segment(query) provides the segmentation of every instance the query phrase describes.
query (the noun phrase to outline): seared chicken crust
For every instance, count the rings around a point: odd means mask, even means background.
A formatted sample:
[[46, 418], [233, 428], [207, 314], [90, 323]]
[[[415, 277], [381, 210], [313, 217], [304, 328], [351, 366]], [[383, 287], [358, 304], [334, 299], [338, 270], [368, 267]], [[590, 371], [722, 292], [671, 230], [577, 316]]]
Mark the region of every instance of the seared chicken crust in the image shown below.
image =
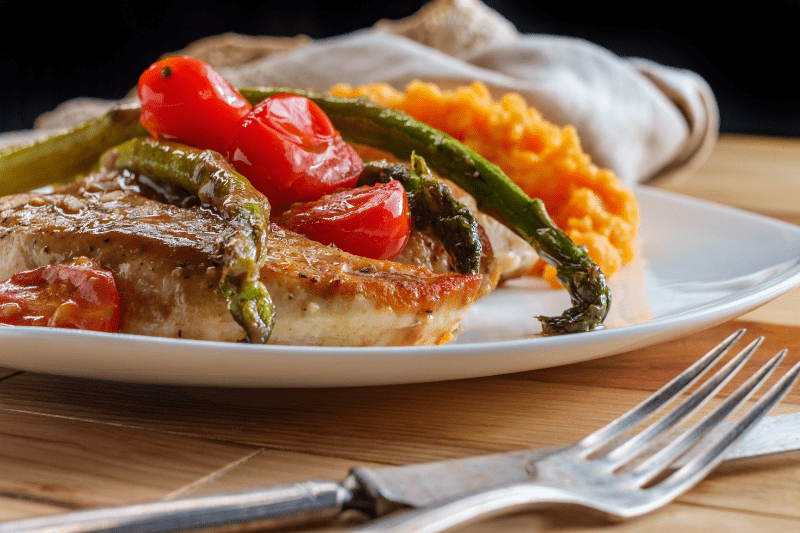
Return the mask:
[[[222, 246], [234, 232], [215, 212], [197, 204], [195, 199], [126, 172], [104, 172], [56, 188], [53, 193], [30, 192], [0, 198], [0, 280], [21, 271], [85, 256], [113, 270], [121, 297], [122, 333], [234, 342], [244, 338], [244, 331], [232, 318], [218, 286], [222, 267]], [[483, 276], [436, 273], [426, 268], [358, 257], [320, 244], [273, 224], [267, 241], [268, 259], [260, 274], [276, 305], [276, 321], [270, 344], [365, 346], [438, 344], [449, 340], [472, 302], [478, 297]]]

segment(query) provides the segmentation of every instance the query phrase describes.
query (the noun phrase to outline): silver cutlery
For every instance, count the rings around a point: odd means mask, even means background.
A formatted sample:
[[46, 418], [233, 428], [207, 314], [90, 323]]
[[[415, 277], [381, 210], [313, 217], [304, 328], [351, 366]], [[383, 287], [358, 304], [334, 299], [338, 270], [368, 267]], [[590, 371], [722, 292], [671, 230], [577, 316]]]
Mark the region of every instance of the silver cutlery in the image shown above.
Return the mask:
[[[707, 402], [731, 379], [758, 347], [762, 339], [755, 340], [709, 379], [663, 416], [634, 436], [627, 433], [690, 387], [742, 332], [738, 332], [643, 402], [608, 425], [566, 448], [528, 465], [533, 479], [477, 493], [443, 504], [411, 511], [358, 529], [360, 533], [438, 533], [476, 521], [507, 513], [556, 505], [567, 505], [598, 511], [613, 520], [620, 521], [643, 515], [667, 504], [696, 485], [724, 459], [726, 450], [756, 423], [788, 392], [800, 373], [800, 363], [794, 366], [737, 421], [720, 431], [715, 431], [724, 420], [747, 400], [768, 377], [784, 357], [786, 350], [780, 352], [763, 366], [706, 416], [678, 437], [662, 443], [659, 439]], [[679, 457], [683, 459], [679, 466], [674, 466]]]
[[705, 374], [745, 333], [739, 330], [642, 403], [612, 423], [571, 446], [548, 449], [537, 449], [400, 467], [354, 468], [343, 482], [321, 480], [248, 491], [77, 512], [0, 523], [0, 533], [67, 532], [75, 533], [136, 531], [153, 533], [244, 524], [265, 528], [333, 519], [347, 510], [357, 510], [372, 518], [392, 514], [369, 523], [362, 532], [436, 532], [504, 513], [555, 503], [591, 507], [619, 520], [634, 517], [660, 507], [695, 485], [723, 460], [800, 449], [800, 413], [758, 420], [789, 391], [800, 373], [800, 363], [794, 366], [736, 422], [723, 421], [754, 393], [783, 359], [786, 351], [781, 351], [695, 426], [685, 429], [681, 423], [714, 396], [747, 361], [764, 339], [756, 339], [667, 414], [634, 437], [630, 432], [657, 411], [670, 405]]

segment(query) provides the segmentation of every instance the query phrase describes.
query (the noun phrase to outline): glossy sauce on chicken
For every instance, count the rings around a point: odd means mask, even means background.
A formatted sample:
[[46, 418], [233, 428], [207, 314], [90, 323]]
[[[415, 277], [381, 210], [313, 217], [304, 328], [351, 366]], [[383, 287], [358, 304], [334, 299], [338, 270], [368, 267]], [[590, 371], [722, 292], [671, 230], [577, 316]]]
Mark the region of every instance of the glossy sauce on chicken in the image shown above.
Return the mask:
[[[233, 321], [219, 288], [223, 245], [234, 231], [217, 214], [182, 192], [124, 172], [94, 174], [45, 194], [36, 192], [0, 197], [0, 279], [24, 270], [84, 255], [113, 270], [119, 288], [123, 333], [237, 342], [244, 337], [241, 327]], [[482, 275], [438, 274], [426, 268], [363, 258], [320, 244], [272, 224], [268, 242], [268, 260], [260, 274], [276, 305], [277, 320], [270, 342], [280, 344], [319, 345], [406, 345], [446, 343], [479, 292]]]

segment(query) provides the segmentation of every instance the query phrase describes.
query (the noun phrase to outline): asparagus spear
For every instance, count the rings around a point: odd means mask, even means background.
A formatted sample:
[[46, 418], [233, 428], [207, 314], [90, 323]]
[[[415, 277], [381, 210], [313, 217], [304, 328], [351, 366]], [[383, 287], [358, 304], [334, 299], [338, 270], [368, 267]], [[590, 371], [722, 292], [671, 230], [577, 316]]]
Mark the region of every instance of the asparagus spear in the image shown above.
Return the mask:
[[8, 148], [0, 151], [0, 196], [29, 190], [59, 182], [68, 181], [77, 175], [88, 171], [104, 151], [134, 136], [148, 135], [139, 122], [140, 110], [138, 105], [117, 106], [100, 117], [34, 142]]
[[203, 151], [180, 144], [140, 137], [132, 139], [105, 152], [100, 159], [101, 168], [128, 169], [178, 186], [198, 196], [202, 202], [215, 208], [226, 220], [238, 229], [224, 246], [225, 263], [220, 281], [220, 287], [234, 319], [244, 328], [250, 343], [267, 343], [275, 320], [273, 303], [267, 289], [259, 279], [261, 269], [266, 259], [265, 241], [269, 222], [270, 206], [265, 196], [259, 192], [218, 153], [210, 150]]
[[610, 296], [604, 275], [588, 254], [587, 249], [578, 246], [552, 222], [541, 200], [530, 198], [496, 166], [456, 140], [442, 132], [417, 121], [406, 114], [379, 106], [365, 98], [355, 99], [323, 96], [313, 92], [287, 88], [240, 88], [240, 93], [254, 105], [271, 95], [283, 92], [298, 94], [308, 97], [321, 107], [347, 141], [380, 149], [407, 161], [413, 152], [422, 157], [436, 173], [454, 182], [474, 197], [481, 211], [499, 220], [531, 244], [545, 261], [556, 268], [557, 278], [570, 294], [573, 306], [558, 317], [539, 317], [545, 334], [568, 333], [593, 330], [601, 326], [610, 306]]
[[438, 237], [455, 261], [457, 271], [464, 274], [479, 274], [482, 249], [482, 244], [476, 219], [466, 206], [456, 200], [447, 185], [431, 176], [424, 159], [414, 154], [411, 159], [412, 169], [402, 164], [393, 164], [383, 161], [366, 162], [357, 185], [372, 185], [376, 183], [386, 183], [392, 180], [400, 181], [406, 191], [414, 227], [420, 230], [429, 230]]

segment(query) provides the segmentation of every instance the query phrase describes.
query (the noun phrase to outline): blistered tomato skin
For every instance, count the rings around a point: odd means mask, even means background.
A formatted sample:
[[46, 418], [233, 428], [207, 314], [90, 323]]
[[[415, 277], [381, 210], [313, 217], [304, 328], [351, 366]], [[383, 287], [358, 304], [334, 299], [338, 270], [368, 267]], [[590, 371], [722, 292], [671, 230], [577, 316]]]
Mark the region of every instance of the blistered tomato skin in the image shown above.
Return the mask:
[[392, 259], [400, 253], [408, 241], [411, 225], [407, 197], [402, 185], [397, 181], [341, 191], [285, 211], [277, 221], [280, 225], [326, 245], [333, 245], [349, 253], [374, 259]]
[[119, 298], [113, 275], [109, 270], [86, 258], [80, 258], [71, 262], [43, 267], [19, 273], [0, 283], [0, 323], [18, 326], [36, 326], [88, 330], [106, 332], [118, 332], [120, 328], [120, 313]]
[[228, 150], [228, 159], [240, 173], [246, 176], [257, 189], [266, 195], [274, 209], [280, 210], [294, 203], [312, 201], [341, 188], [350, 188], [355, 186], [363, 166], [360, 158], [352, 147], [344, 141], [329, 119], [317, 105], [305, 97], [286, 94], [280, 94], [268, 98], [256, 106], [242, 121], [233, 138]]
[[154, 137], [179, 141], [201, 149], [210, 149], [225, 154], [229, 143], [242, 118], [250, 112], [251, 106], [226, 79], [204, 62], [188, 57], [170, 57], [152, 64], [139, 78], [138, 94], [142, 109], [140, 122]]

